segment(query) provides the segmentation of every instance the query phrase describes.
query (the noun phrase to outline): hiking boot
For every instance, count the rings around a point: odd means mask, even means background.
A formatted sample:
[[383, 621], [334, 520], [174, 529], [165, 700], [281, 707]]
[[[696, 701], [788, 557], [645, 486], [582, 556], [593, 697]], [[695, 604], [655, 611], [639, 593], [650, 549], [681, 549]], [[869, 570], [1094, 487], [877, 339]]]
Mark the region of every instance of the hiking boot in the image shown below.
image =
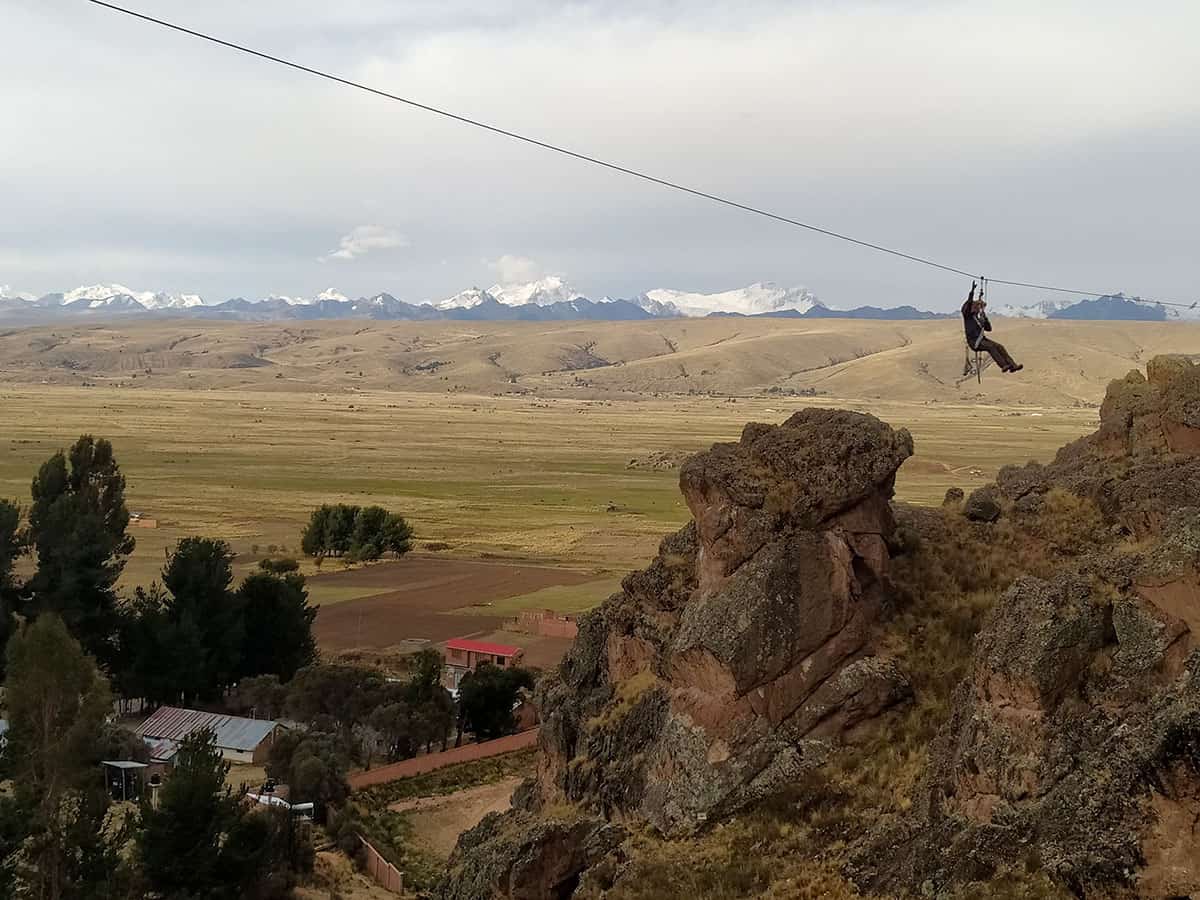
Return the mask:
[[1022, 364], [1016, 364], [1007, 371], [1012, 373], [1021, 371], [1024, 368]]

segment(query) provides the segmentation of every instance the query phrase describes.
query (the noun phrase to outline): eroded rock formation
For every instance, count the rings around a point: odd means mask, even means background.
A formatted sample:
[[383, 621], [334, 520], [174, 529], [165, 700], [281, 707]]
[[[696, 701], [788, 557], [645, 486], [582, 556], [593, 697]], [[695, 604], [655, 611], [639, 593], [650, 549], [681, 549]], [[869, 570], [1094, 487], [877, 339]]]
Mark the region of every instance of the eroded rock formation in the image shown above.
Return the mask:
[[[1108, 561], [1106, 575], [1066, 574], [1051, 582], [1020, 578], [993, 608], [977, 638], [972, 675], [955, 693], [951, 719], [931, 749], [931, 762], [912, 817], [863, 849], [859, 878], [883, 894], [899, 893], [929, 881], [939, 886], [988, 879], [1002, 868], [1028, 864], [1029, 859], [1083, 896], [1120, 887], [1145, 898], [1200, 895], [1200, 631], [1200, 592], [1194, 560], [1177, 570], [1166, 592], [1161, 586], [1163, 559], [1154, 553]], [[1174, 515], [1170, 525], [1200, 540], [1200, 509]]]
[[458, 900], [506, 897], [604, 896], [627, 870], [619, 829], [647, 824], [666, 836], [687, 836], [789, 786], [848, 744], [887, 728], [912, 691], [898, 663], [880, 650], [894, 597], [895, 555], [920, 545], [943, 583], [999, 595], [977, 633], [967, 676], [953, 693], [946, 719], [908, 806], [865, 818], [846, 839], [844, 876], [872, 895], [955, 897], [962, 886], [1031, 871], [1079, 897], [1200, 897], [1200, 367], [1172, 356], [1110, 385], [1097, 433], [1063, 448], [1051, 464], [1005, 468], [995, 484], [970, 496], [951, 492], [943, 509], [905, 509], [899, 533], [889, 504], [895, 472], [912, 451], [911, 438], [867, 415], [808, 409], [779, 426], [748, 425], [737, 444], [718, 445], [684, 464], [679, 482], [695, 521], [665, 540], [651, 565], [625, 579], [622, 591], [582, 620], [579, 636], [560, 668], [538, 686], [543, 719], [539, 773], [519, 791], [515, 809], [463, 837], [441, 896]]
[[1046, 493], [1057, 487], [1094, 500], [1113, 525], [1138, 536], [1159, 535], [1171, 510], [1200, 504], [1200, 368], [1184, 357], [1165, 356], [1151, 360], [1147, 376], [1136, 370], [1109, 385], [1102, 409], [1098, 432], [1064, 447], [1050, 465], [1008, 466], [999, 473], [996, 488], [1018, 513], [1035, 512]]
[[930, 765], [909, 818], [883, 828], [861, 848], [851, 873], [865, 886], [883, 894], [904, 893], [922, 885], [938, 891], [1032, 864], [1081, 896], [1188, 897], [1200, 894], [1200, 507], [1195, 505], [1200, 487], [1200, 370], [1184, 359], [1155, 359], [1146, 378], [1135, 372], [1110, 387], [1098, 433], [1064, 449], [1052, 465], [1008, 470], [999, 478], [999, 489], [1018, 530], [1057, 488], [1092, 499], [1103, 512], [1106, 532], [1056, 579], [1019, 578], [992, 609], [976, 638], [972, 673], [954, 695], [951, 718], [931, 749]]
[[911, 438], [868, 415], [808, 409], [779, 426], [748, 425], [738, 443], [718, 445], [686, 462], [679, 481], [695, 522], [666, 540], [650, 568], [626, 578], [623, 591], [586, 618], [558, 676], [547, 677], [541, 687], [543, 761], [534, 801], [545, 804], [574, 803], [609, 817], [644, 819], [666, 834], [686, 833], [772, 792], [827, 757], [856, 727], [906, 698], [909, 685], [894, 664], [871, 655], [871, 634], [888, 603], [888, 542], [894, 528], [889, 502], [897, 468], [912, 452]]
[[[738, 443], [717, 445], [684, 464], [679, 483], [695, 521], [663, 541], [658, 555], [647, 568], [624, 579], [623, 590], [581, 620], [578, 638], [558, 670], [544, 677], [537, 692], [542, 719], [538, 778], [517, 797], [522, 809], [488, 825], [488, 832], [526, 835], [538, 810], [576, 809], [583, 830], [593, 815], [609, 821], [647, 822], [665, 834], [685, 834], [772, 793], [821, 762], [860, 728], [910, 696], [909, 684], [895, 663], [872, 652], [876, 625], [889, 607], [888, 545], [895, 527], [889, 504], [898, 467], [913, 453], [911, 437], [865, 414], [814, 409], [798, 413], [779, 426], [749, 424]], [[461, 845], [454, 864], [458, 872], [508, 871], [507, 848], [473, 833]], [[493, 897], [468, 887], [470, 878], [456, 877], [444, 887], [444, 897]], [[503, 886], [495, 896], [532, 896]]]

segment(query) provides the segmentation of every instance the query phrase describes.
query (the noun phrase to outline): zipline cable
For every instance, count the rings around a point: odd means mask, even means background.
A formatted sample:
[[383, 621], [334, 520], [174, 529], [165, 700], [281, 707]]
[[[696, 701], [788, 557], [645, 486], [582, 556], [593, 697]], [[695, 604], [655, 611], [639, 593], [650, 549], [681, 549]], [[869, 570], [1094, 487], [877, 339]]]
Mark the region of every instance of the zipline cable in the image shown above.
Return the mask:
[[[863, 247], [966, 277], [974, 277], [970, 271], [854, 237], [649, 174], [478, 120], [392, 93], [281, 57], [261, 51], [103, 0], [86, 0], [95, 5], [242, 53], [397, 102], [461, 123], [664, 187]], [[988, 279], [995, 283], [1094, 297], [1111, 296], [1112, 292], [1081, 291], [1000, 279]], [[1196, 304], [1128, 298], [1138, 302], [1195, 309]]]

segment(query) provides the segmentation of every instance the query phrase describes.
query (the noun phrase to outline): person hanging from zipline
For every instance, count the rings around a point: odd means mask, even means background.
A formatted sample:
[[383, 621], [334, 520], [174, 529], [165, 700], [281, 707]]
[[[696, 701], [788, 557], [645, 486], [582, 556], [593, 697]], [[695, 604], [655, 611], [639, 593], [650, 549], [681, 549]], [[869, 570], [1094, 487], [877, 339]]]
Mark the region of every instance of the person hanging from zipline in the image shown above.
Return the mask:
[[971, 349], [989, 353], [1001, 370], [1006, 373], [1017, 372], [1023, 370], [1023, 365], [1016, 363], [1003, 345], [987, 337], [986, 333], [993, 329], [986, 313], [986, 301], [981, 290], [978, 299], [976, 295], [977, 283], [973, 282], [967, 299], [961, 309], [967, 342]]

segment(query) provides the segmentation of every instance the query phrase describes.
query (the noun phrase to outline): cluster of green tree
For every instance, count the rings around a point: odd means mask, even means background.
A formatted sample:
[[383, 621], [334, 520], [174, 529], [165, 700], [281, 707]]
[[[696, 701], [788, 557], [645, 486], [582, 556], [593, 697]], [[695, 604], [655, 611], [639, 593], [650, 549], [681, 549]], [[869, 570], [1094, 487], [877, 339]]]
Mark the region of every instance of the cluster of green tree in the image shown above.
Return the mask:
[[0, 792], [0, 899], [24, 897], [101, 900], [147, 897], [212, 900], [287, 897], [298, 877], [312, 867], [312, 849], [284, 811], [246, 805], [225, 786], [226, 767], [209, 732], [196, 732], [182, 743], [173, 772], [153, 807], [146, 801], [137, 812], [112, 804], [98, 775], [98, 763], [141, 743], [134, 736], [106, 724], [112, 706], [109, 684], [57, 615], [49, 613], [18, 629], [8, 642], [6, 696], [9, 726], [0, 760], [0, 780], [11, 779], [12, 792]]
[[459, 686], [459, 701], [458, 701], [461, 729], [471, 733], [480, 741], [493, 739], [514, 733], [517, 725], [515, 711], [521, 690], [532, 690], [535, 682], [535, 673], [528, 669], [518, 667], [502, 669], [491, 664], [482, 664], [475, 671], [464, 674]]
[[274, 674], [242, 680], [231, 699], [236, 706], [261, 716], [285, 716], [306, 726], [283, 735], [273, 743], [266, 771], [272, 777], [289, 784], [293, 795], [315, 802], [320, 820], [330, 805], [340, 805], [348, 794], [344, 775], [353, 766], [370, 767], [378, 761], [394, 762], [448, 744], [458, 719], [454, 699], [440, 684], [444, 662], [437, 650], [427, 649], [413, 656], [411, 677], [406, 681], [390, 680], [375, 670], [343, 665], [314, 665], [301, 669], [290, 682], [284, 683]]
[[378, 762], [394, 762], [437, 749], [446, 749], [453, 734], [457, 746], [468, 733], [480, 741], [512, 733], [516, 727], [514, 712], [521, 690], [533, 687], [535, 673], [521, 668], [505, 670], [485, 665], [463, 679], [458, 705], [440, 683], [445, 661], [438, 651], [428, 648], [411, 657], [411, 674], [407, 681], [390, 680], [374, 670], [344, 665], [313, 665], [300, 670], [288, 684], [273, 675], [244, 679], [230, 700], [243, 711], [266, 717], [285, 716], [307, 727], [287, 733], [273, 743], [267, 768], [268, 775], [290, 785], [293, 795], [315, 802], [321, 820], [329, 806], [340, 806], [349, 794], [344, 775], [353, 766], [370, 767]]
[[[124, 498], [125, 482], [108, 441], [84, 435], [65, 454], [60, 451], [43, 464], [33, 481], [27, 527], [21, 528], [22, 511], [15, 503], [0, 500], [0, 640], [12, 633], [18, 616], [33, 620], [47, 613], [55, 613], [108, 675], [121, 695], [157, 703], [219, 698], [238, 678], [267, 673], [287, 679], [317, 656], [311, 628], [317, 610], [308, 604], [304, 580], [293, 561], [274, 559], [233, 587], [232, 552], [224, 541], [200, 537], [181, 539], [165, 563], [160, 584], [137, 589], [131, 599], [122, 600], [115, 587], [135, 542], [127, 532], [129, 517]], [[37, 569], [27, 583], [21, 584], [14, 574], [16, 561], [25, 553], [33, 553]]]
[[324, 505], [313, 511], [301, 538], [301, 549], [307, 555], [321, 559], [328, 556], [344, 558], [351, 561], [367, 561], [380, 559], [388, 552], [400, 557], [411, 549], [412, 530], [405, 519], [378, 506], [359, 507], [354, 505]]
[[224, 541], [204, 538], [187, 538], [179, 541], [162, 570], [162, 584], [138, 590], [122, 617], [116, 673], [119, 686], [126, 696], [141, 697], [153, 703], [219, 699], [232, 684], [247, 676], [274, 674], [285, 680], [317, 657], [311, 629], [317, 610], [308, 604], [304, 577], [296, 572], [276, 573], [261, 569], [247, 576], [235, 590], [231, 550]]

